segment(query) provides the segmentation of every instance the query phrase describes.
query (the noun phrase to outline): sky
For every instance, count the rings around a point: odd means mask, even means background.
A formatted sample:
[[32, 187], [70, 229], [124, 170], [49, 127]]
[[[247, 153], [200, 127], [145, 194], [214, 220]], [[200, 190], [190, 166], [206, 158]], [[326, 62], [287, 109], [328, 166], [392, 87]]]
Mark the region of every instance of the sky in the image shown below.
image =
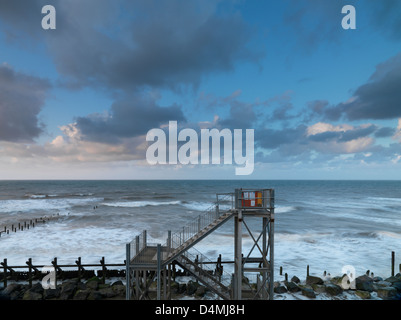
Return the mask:
[[[286, 0], [281, 1], [233, 0], [0, 0], [0, 179], [401, 179], [401, 2], [397, 0]], [[191, 129], [200, 135], [201, 129], [238, 130], [252, 129], [254, 133], [254, 168], [251, 174], [242, 176], [235, 175], [237, 164], [149, 164], [145, 154], [152, 142], [145, 139], [149, 130], [162, 128], [167, 134], [169, 121], [177, 121], [178, 130]], [[42, 29], [42, 8], [51, 4], [56, 10], [56, 29]], [[342, 8], [348, 4], [355, 7], [356, 29], [344, 29]]]

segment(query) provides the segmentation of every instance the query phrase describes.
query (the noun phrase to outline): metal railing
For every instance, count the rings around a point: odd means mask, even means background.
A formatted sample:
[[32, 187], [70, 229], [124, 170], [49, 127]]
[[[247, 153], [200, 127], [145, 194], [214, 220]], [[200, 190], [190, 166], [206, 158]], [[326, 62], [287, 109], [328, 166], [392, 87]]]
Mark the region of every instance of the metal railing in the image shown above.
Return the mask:
[[223, 199], [218, 199], [218, 202], [210, 207], [202, 214], [189, 223], [182, 227], [182, 229], [172, 234], [168, 237], [166, 242], [164, 246], [167, 248], [168, 253], [170, 253], [194, 239], [202, 230], [205, 230], [213, 224], [217, 220], [231, 209], [232, 209], [232, 206], [225, 207], [223, 206], [224, 210], [221, 210], [219, 203], [221, 202], [228, 201], [230, 204], [233, 203], [231, 198], [233, 194], [225, 194]]

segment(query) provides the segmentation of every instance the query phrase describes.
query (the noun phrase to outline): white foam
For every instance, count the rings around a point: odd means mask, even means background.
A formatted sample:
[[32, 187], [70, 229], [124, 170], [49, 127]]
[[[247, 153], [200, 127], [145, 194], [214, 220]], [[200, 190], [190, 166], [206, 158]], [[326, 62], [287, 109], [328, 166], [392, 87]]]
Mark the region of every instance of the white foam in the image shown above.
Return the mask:
[[155, 201], [129, 201], [123, 202], [119, 201], [121, 202], [109, 202], [111, 203], [104, 202], [100, 204], [103, 205], [113, 207], [136, 207], [155, 206], [172, 205], [176, 205], [182, 203], [179, 201], [159, 202]]
[[76, 199], [70, 199], [66, 198], [62, 199], [44, 199], [41, 198], [37, 199], [15, 200], [0, 200], [0, 212], [6, 213], [27, 212], [33, 210], [57, 210], [66, 209], [78, 205], [83, 205], [94, 202], [99, 202], [105, 200], [102, 198]]

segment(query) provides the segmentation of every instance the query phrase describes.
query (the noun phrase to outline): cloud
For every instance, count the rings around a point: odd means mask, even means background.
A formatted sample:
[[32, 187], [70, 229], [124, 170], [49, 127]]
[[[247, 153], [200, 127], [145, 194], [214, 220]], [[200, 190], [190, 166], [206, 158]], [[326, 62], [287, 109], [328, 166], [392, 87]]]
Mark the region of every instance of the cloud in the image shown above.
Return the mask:
[[46, 80], [15, 71], [12, 67], [3, 63], [0, 67], [0, 140], [5, 141], [31, 141], [43, 132], [43, 125], [39, 123], [38, 116], [44, 104], [48, 92], [51, 86], [49, 82]]
[[329, 43], [336, 45], [340, 44], [341, 39], [344, 35], [344, 31], [341, 27], [341, 22], [343, 17], [342, 10], [343, 6], [348, 5], [352, 5], [356, 8], [357, 22], [357, 28], [354, 32], [360, 32], [357, 30], [370, 29], [372, 33], [378, 33], [392, 40], [397, 41], [401, 39], [401, 18], [399, 14], [401, 10], [401, 3], [397, 0], [389, 0], [383, 1], [367, 0], [362, 2], [357, 0], [340, 1], [304, 0], [285, 0], [287, 10], [284, 13], [285, 24], [296, 36], [297, 42], [297, 46], [306, 52], [311, 53], [318, 47]]
[[74, 125], [81, 134], [81, 138], [85, 140], [109, 143], [118, 143], [121, 139], [140, 136], [146, 134], [149, 129], [157, 128], [171, 120], [182, 121], [186, 121], [180, 106], [175, 104], [166, 107], [157, 105], [156, 97], [136, 94], [138, 95], [133, 95], [127, 96], [113, 103], [110, 112], [103, 114], [93, 114], [83, 117], [77, 117]]
[[376, 70], [371, 76], [367, 82], [356, 89], [352, 97], [346, 101], [333, 106], [326, 106], [323, 113], [325, 118], [331, 120], [339, 120], [342, 116], [349, 120], [359, 120], [370, 119], [379, 120], [392, 119], [401, 117], [401, 110], [400, 106], [401, 96], [401, 52], [377, 66]]
[[[57, 29], [50, 32], [35, 29], [35, 35], [44, 40], [59, 73], [63, 76], [62, 83], [71, 87], [100, 86], [115, 90], [131, 91], [146, 87], [158, 87], [179, 90], [184, 86], [197, 86], [205, 76], [219, 72], [228, 72], [233, 70], [238, 61], [258, 62], [265, 53], [249, 49], [248, 43], [252, 37], [251, 31], [239, 13], [234, 10], [223, 14], [217, 10], [221, 1], [209, 0], [182, 1], [178, 0], [121, 0], [117, 1], [99, 0], [87, 0], [85, 1], [52, 1], [57, 11]], [[38, 19], [41, 1], [37, 0], [23, 1], [1, 1], [0, 19], [4, 19], [6, 31], [17, 30], [31, 36], [32, 32], [26, 19], [31, 20], [33, 16]], [[9, 11], [13, 13], [12, 19], [6, 16]]]

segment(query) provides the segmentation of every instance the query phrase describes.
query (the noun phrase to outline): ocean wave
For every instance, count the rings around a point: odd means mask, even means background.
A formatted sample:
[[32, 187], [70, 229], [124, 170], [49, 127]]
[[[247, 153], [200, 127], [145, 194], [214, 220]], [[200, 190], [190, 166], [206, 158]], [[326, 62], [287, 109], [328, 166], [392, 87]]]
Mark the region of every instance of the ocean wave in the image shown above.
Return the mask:
[[[184, 201], [183, 200], [182, 205], [185, 207], [191, 210], [202, 211], [206, 211], [213, 208], [214, 206], [214, 204], [210, 202], [204, 202], [192, 201], [188, 202]], [[221, 205], [220, 207], [222, 209], [223, 209]]]
[[297, 207], [293, 206], [285, 206], [281, 207], [279, 206], [275, 208], [275, 213], [286, 213], [297, 210]]
[[26, 194], [25, 197], [28, 197], [32, 199], [38, 199], [51, 198], [58, 197], [58, 195], [48, 194]]
[[113, 207], [139, 207], [154, 206], [173, 205], [181, 204], [181, 201], [158, 202], [156, 202], [158, 201], [121, 201], [117, 202], [113, 202], [109, 203], [105, 202], [100, 204], [103, 205]]
[[34, 210], [60, 210], [82, 205], [87, 205], [90, 203], [104, 201], [104, 199], [102, 198], [74, 199], [70, 198], [61, 198], [63, 199], [55, 198], [29, 198], [31, 199], [19, 200], [0, 200], [0, 212], [5, 213], [27, 212]]

